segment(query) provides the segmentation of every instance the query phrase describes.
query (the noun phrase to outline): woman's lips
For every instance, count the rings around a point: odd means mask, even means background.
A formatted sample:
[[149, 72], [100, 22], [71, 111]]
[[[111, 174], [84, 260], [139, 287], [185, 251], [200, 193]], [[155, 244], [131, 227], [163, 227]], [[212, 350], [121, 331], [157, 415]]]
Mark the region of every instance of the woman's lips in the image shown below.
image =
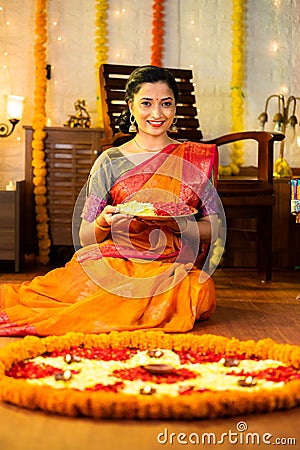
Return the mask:
[[161, 127], [164, 123], [164, 121], [157, 121], [149, 120], [148, 122], [151, 126], [156, 128]]

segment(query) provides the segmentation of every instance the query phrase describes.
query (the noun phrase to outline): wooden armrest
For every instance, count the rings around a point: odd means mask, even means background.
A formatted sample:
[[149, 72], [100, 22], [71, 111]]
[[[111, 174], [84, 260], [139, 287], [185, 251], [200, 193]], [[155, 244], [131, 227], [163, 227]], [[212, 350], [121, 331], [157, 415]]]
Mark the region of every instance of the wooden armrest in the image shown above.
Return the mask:
[[279, 132], [259, 131], [253, 131], [248, 131], [234, 132], [221, 136], [217, 137], [207, 141], [203, 141], [206, 143], [215, 143], [217, 146], [227, 144], [241, 140], [246, 140], [251, 139], [255, 140], [259, 143], [266, 143], [270, 142], [281, 141], [285, 138], [284, 134]]
[[236, 132], [221, 136], [204, 142], [209, 144], [213, 143], [219, 146], [232, 143], [237, 141], [246, 140], [253, 140], [257, 141], [258, 145], [258, 178], [265, 180], [272, 184], [273, 184], [273, 158], [274, 142], [284, 140], [285, 136], [284, 134], [279, 132], [259, 131], [244, 131], [240, 132]]

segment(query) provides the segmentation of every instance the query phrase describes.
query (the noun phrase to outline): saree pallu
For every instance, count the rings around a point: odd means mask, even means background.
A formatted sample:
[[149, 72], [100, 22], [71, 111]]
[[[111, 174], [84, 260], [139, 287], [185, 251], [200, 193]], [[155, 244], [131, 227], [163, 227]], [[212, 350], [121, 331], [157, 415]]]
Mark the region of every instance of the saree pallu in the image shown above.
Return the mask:
[[[184, 252], [184, 258], [180, 258], [183, 245], [182, 239], [162, 225], [158, 231], [157, 225], [151, 226], [135, 219], [128, 227], [129, 237], [124, 239], [124, 233], [116, 231], [104, 243], [96, 243], [79, 249], [65, 266], [50, 271], [45, 275], [21, 284], [3, 284], [0, 288], [0, 336], [47, 335], [62, 335], [69, 331], [91, 333], [144, 329], [150, 329], [168, 332], [185, 332], [193, 329], [195, 321], [208, 319], [216, 308], [216, 297], [214, 283], [208, 275], [201, 280], [201, 271], [185, 256], [195, 252]], [[207, 186], [207, 179], [211, 177], [216, 159], [215, 146], [187, 143], [179, 145], [171, 145], [145, 162], [133, 167], [121, 175], [115, 182], [109, 193], [114, 204], [131, 200], [152, 201], [163, 198], [167, 201], [182, 201], [191, 206], [203, 209], [203, 215], [215, 212], [199, 201]], [[83, 213], [88, 216], [88, 205]], [[99, 203], [103, 204], [103, 199], [99, 197]], [[194, 177], [200, 174], [197, 181]]]

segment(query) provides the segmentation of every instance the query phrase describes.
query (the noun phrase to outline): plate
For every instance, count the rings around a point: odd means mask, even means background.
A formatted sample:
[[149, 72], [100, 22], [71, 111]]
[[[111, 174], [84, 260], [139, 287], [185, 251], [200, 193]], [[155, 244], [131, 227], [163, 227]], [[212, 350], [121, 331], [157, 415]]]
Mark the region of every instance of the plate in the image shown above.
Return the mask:
[[173, 219], [188, 218], [194, 216], [199, 211], [195, 208], [191, 207], [189, 207], [191, 211], [189, 214], [173, 215], [154, 215], [156, 216], [133, 214], [135, 215], [130, 215], [131, 217], [135, 217], [140, 219], [156, 221], [167, 220], [173, 218]]

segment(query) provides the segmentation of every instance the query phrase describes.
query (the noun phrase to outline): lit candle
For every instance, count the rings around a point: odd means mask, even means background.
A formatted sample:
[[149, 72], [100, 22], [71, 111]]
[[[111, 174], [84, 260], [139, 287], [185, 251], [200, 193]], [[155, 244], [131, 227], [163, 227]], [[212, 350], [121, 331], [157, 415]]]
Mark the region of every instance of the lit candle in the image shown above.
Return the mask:
[[146, 385], [140, 389], [140, 393], [143, 395], [152, 395], [155, 391], [155, 389], [150, 385]]
[[12, 180], [10, 180], [6, 186], [6, 191], [13, 191], [15, 190], [15, 186]]
[[247, 377], [238, 381], [239, 385], [245, 387], [252, 387], [256, 385], [257, 383], [255, 379], [251, 376], [247, 376]]
[[152, 357], [158, 358], [162, 357], [164, 353], [162, 352], [164, 351], [158, 350], [149, 350], [148, 353], [149, 356]]

